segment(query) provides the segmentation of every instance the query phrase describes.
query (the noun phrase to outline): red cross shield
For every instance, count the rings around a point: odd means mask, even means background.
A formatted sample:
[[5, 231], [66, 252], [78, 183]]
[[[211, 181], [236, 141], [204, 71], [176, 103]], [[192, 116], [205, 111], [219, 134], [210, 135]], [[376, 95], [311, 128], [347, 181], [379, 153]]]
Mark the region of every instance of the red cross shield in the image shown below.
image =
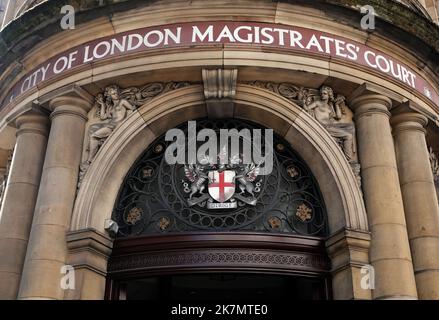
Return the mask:
[[212, 198], [219, 202], [224, 202], [231, 198], [235, 192], [235, 183], [232, 181], [235, 176], [235, 171], [230, 170], [226, 170], [221, 172], [215, 171], [210, 171], [208, 174], [210, 179], [208, 187], [208, 191]]

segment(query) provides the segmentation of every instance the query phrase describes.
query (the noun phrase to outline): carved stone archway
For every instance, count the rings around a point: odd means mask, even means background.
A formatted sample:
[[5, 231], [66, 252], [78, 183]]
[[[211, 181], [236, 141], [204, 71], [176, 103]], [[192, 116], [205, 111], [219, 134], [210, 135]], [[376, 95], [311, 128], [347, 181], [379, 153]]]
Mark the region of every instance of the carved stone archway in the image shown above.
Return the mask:
[[[333, 233], [343, 228], [368, 231], [367, 218], [360, 189], [353, 173], [341, 150], [328, 132], [301, 108], [290, 101], [267, 90], [247, 85], [239, 84], [237, 88], [234, 104], [234, 117], [249, 120], [274, 129], [276, 133], [285, 138], [307, 163], [318, 181], [327, 207], [330, 233]], [[157, 137], [167, 130], [189, 120], [209, 116], [204, 103], [203, 88], [199, 84], [175, 90], [158, 97], [145, 104], [127, 118], [125, 122], [117, 128], [104, 144], [87, 172], [79, 191], [73, 215], [72, 230], [91, 228], [104, 232], [104, 221], [111, 218], [112, 208], [122, 181], [131, 166], [143, 150]]]
[[[329, 231], [331, 236], [327, 244], [330, 258], [341, 255], [348, 258], [341, 262], [340, 258], [332, 266], [332, 271], [337, 273], [333, 281], [337, 282], [337, 275], [341, 274], [340, 281], [346, 281], [345, 271], [349, 273], [348, 277], [353, 281], [359, 274], [358, 261], [367, 263], [368, 229], [366, 213], [360, 189], [355, 176], [341, 149], [327, 131], [319, 123], [300, 107], [279, 95], [264, 89], [244, 84], [238, 84], [233, 102], [233, 117], [248, 120], [273, 129], [279, 135], [289, 142], [294, 150], [302, 157], [313, 173], [318, 183], [326, 205]], [[192, 85], [171, 91], [152, 99], [132, 113], [111, 135], [102, 146], [88, 169], [79, 190], [73, 214], [71, 227], [73, 238], [83, 230], [95, 230], [101, 235], [105, 234], [105, 220], [110, 219], [120, 186], [131, 166], [148, 145], [167, 130], [191, 119], [209, 117], [201, 85]], [[334, 298], [356, 298], [354, 283], [347, 289], [340, 289], [340, 293], [334, 292]], [[352, 247], [359, 248], [361, 255], [354, 268], [350, 258]], [[74, 238], [68, 247], [76, 248]], [[353, 232], [361, 235], [352, 236]]]

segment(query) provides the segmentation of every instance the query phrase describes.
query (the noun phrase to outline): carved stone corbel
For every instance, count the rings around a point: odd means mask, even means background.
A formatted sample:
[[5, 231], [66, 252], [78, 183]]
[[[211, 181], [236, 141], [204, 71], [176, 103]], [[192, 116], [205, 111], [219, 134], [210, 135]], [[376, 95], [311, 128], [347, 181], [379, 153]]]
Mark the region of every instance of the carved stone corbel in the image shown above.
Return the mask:
[[236, 93], [237, 75], [239, 70], [235, 69], [203, 69], [202, 74], [204, 89], [204, 93], [207, 109], [208, 118], [223, 118], [232, 117], [234, 107], [233, 100]]

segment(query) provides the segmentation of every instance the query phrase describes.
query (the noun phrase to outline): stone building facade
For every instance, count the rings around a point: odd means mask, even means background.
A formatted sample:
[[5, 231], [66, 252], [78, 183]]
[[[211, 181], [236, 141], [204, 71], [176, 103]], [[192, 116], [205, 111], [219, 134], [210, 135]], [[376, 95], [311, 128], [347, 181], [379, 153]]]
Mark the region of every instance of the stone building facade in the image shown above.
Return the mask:
[[[294, 1], [243, 0], [235, 1], [131, 0], [75, 1], [2, 1], [0, 44], [0, 175], [2, 179], [0, 225], [0, 299], [115, 299], [148, 298], [147, 280], [186, 275], [222, 275], [260, 277], [262, 292], [267, 293], [267, 281], [294, 284], [288, 288], [295, 297], [323, 299], [439, 299], [439, 212], [437, 190], [439, 183], [439, 34], [437, 1]], [[214, 187], [207, 177], [213, 167], [169, 166], [163, 160], [167, 143], [164, 135], [171, 128], [185, 128], [195, 119], [199, 130], [228, 128], [272, 129], [274, 133], [274, 168], [272, 174], [262, 177], [254, 167], [235, 166], [226, 170], [237, 178], [228, 207], [206, 190]], [[68, 3], [75, 9], [75, 29], [61, 29], [62, 7]], [[375, 28], [365, 30], [361, 27], [363, 5], [374, 7]], [[62, 284], [69, 272], [74, 272], [74, 288]], [[188, 288], [203, 295], [205, 288]]]

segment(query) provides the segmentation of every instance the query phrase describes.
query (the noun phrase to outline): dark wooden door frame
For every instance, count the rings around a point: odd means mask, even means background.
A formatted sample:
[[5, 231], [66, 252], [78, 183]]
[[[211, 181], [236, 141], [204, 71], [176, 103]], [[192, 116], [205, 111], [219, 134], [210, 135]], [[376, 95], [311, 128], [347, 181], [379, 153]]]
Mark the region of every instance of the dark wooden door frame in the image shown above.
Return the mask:
[[[327, 257], [323, 239], [319, 238], [286, 234], [275, 234], [248, 232], [200, 232], [198, 233], [181, 233], [161, 235], [151, 235], [139, 237], [122, 238], [115, 240], [112, 253], [108, 265], [108, 278], [106, 292], [106, 299], [119, 299], [119, 292], [118, 283], [124, 280], [171, 274], [218, 272], [225, 273], [260, 273], [314, 277], [329, 279], [330, 263]], [[327, 285], [329, 289], [329, 280]]]

